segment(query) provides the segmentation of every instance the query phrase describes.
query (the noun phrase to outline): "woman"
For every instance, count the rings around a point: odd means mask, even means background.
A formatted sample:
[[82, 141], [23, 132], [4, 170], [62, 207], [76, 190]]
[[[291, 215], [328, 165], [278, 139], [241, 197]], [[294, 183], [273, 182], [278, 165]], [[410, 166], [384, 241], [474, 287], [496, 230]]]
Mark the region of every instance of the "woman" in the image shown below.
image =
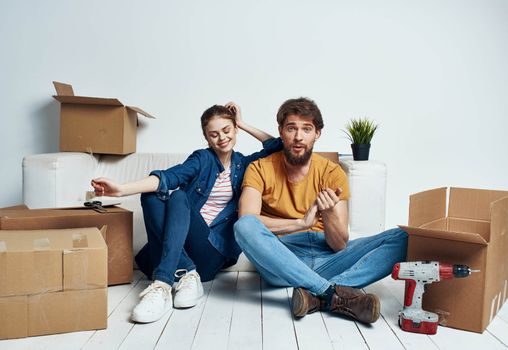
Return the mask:
[[[282, 149], [281, 140], [243, 122], [239, 106], [231, 102], [223, 106], [215, 105], [206, 110], [201, 117], [201, 127], [210, 148], [195, 151], [181, 164], [165, 170], [152, 171], [147, 178], [130, 183], [118, 184], [106, 178], [98, 178], [91, 181], [97, 196], [123, 196], [142, 193], [141, 200], [148, 241], [136, 257], [137, 266], [154, 282], [140, 294], [141, 300], [132, 312], [132, 321], [146, 323], [158, 320], [173, 307], [184, 308], [195, 306], [203, 294], [201, 280], [206, 281], [213, 279], [219, 270], [235, 263], [241, 251], [234, 238], [233, 225], [237, 219], [237, 209], [244, 172], [250, 162]], [[264, 150], [247, 156], [233, 151], [239, 127], [264, 143]], [[171, 292], [173, 287], [176, 292], [173, 302]]]

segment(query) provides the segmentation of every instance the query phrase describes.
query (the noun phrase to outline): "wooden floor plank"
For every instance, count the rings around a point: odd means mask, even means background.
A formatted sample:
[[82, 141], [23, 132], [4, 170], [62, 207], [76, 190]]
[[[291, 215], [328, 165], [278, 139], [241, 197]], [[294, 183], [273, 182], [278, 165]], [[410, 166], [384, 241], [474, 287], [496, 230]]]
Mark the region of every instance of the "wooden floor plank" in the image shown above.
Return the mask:
[[112, 313], [121, 302], [138, 283], [144, 276], [142, 272], [138, 270], [134, 270], [133, 275], [133, 282], [126, 284], [112, 286], [108, 288], [108, 315], [111, 315]]
[[387, 295], [383, 293], [383, 288], [380, 282], [377, 282], [364, 289], [367, 292], [372, 292], [380, 298], [381, 304], [381, 315], [378, 321], [372, 325], [368, 325], [358, 322], [357, 324], [370, 349], [374, 350], [383, 349], [391, 350], [394, 349], [404, 349], [404, 347], [392, 328], [394, 320], [389, 316], [385, 319], [384, 314], [390, 315], [390, 313], [398, 313], [398, 311], [390, 310], [389, 307], [389, 302], [387, 305]]
[[121, 344], [134, 325], [130, 320], [132, 310], [139, 301], [139, 293], [145, 289], [149, 285], [150, 281], [143, 277], [135, 285], [132, 289], [130, 289], [126, 297], [122, 299], [120, 304], [116, 307], [108, 319], [108, 328], [104, 330], [97, 330], [85, 345], [83, 349], [104, 349], [109, 350], [114, 349], [118, 349]]
[[22, 350], [36, 349], [45, 350], [60, 349], [64, 350], [71, 349], [80, 349], [83, 344], [93, 335], [95, 331], [85, 331], [81, 332], [77, 332], [30, 337], [20, 339], [0, 340], [0, 350]]
[[488, 332], [493, 336], [499, 340], [503, 345], [508, 347], [508, 324], [506, 321], [499, 317], [495, 317], [489, 325], [486, 330], [486, 332]]
[[247, 350], [262, 350], [262, 319], [260, 275], [254, 272], [239, 272], [238, 276], [236, 298], [234, 304], [230, 331], [229, 338], [228, 349], [234, 350], [238, 349]]
[[235, 272], [219, 273], [215, 279], [209, 296], [206, 303], [201, 319], [200, 326], [197, 331], [192, 345], [192, 349], [199, 350], [209, 350], [212, 343], [215, 349], [226, 349], [229, 339], [230, 327], [236, 289], [237, 278], [238, 274]]
[[357, 325], [354, 321], [326, 312], [322, 312], [321, 315], [325, 324], [327, 332], [334, 350], [363, 349], [368, 349], [367, 345]]
[[168, 321], [156, 345], [155, 349], [165, 350], [172, 349], [187, 350], [191, 348], [195, 335], [200, 324], [201, 317], [207, 301], [213, 282], [211, 281], [203, 283], [204, 292], [204, 296], [200, 302], [195, 307], [188, 309], [175, 309]]
[[168, 313], [163, 316], [160, 320], [147, 324], [143, 324], [137, 323], [133, 325], [133, 326], [121, 344], [119, 348], [121, 350], [130, 350], [149, 349], [153, 349], [156, 345], [159, 338], [172, 314], [175, 309], [171, 309]]
[[[301, 318], [293, 320], [299, 350], [312, 350], [314, 349], [333, 350], [333, 346], [322, 317], [320, 313], [316, 312]], [[291, 299], [293, 291], [293, 288], [287, 288], [288, 294], [289, 309], [291, 313]]]
[[135, 323], [121, 344], [119, 349], [126, 350], [153, 349], [155, 346], [162, 332], [173, 312], [173, 308], [159, 320], [155, 322], [149, 324], [145, 324]]
[[262, 281], [262, 314], [263, 350], [298, 349], [294, 326], [289, 304], [288, 293], [285, 288], [273, 288]]
[[430, 336], [440, 349], [459, 349], [464, 350], [487, 349], [507, 349], [500, 341], [493, 337], [490, 333], [486, 332], [482, 334], [454, 329], [446, 327], [439, 327], [436, 335]]

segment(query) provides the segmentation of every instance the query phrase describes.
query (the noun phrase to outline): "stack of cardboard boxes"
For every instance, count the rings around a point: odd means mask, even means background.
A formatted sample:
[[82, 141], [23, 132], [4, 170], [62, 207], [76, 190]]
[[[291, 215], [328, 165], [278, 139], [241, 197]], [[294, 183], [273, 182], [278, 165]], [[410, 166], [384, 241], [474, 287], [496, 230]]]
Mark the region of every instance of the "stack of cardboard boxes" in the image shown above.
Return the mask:
[[107, 248], [101, 233], [97, 228], [83, 228], [81, 229], [17, 231], [0, 230], [0, 339], [13, 338], [74, 331], [107, 328]]
[[[31, 210], [23, 206], [0, 209], [0, 339], [13, 338], [85, 330], [107, 328], [107, 286], [131, 282], [133, 269], [132, 238], [133, 217], [131, 212], [118, 207], [109, 207], [104, 211], [96, 211], [92, 208], [54, 209]], [[136, 151], [136, 134], [139, 114], [149, 118], [154, 118], [138, 107], [124, 106], [118, 99], [75, 96], [71, 85], [53, 82], [58, 94], [53, 97], [61, 103], [60, 126], [60, 151], [84, 152], [102, 154], [125, 155]]]

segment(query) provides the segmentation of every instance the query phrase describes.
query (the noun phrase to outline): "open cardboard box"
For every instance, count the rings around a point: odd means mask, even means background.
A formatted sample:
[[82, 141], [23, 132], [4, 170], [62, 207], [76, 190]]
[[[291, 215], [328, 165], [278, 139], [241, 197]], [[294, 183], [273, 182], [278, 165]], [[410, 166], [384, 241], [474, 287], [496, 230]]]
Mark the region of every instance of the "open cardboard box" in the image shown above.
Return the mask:
[[0, 339], [13, 338], [84, 330], [101, 329], [107, 327], [107, 248], [102, 234], [96, 227], [61, 230], [36, 230], [20, 231], [0, 230]]
[[466, 278], [440, 281], [429, 285], [423, 297], [423, 309], [437, 313], [440, 317], [440, 325], [477, 332], [483, 332], [507, 298], [508, 264], [508, 192], [502, 191], [456, 188], [450, 188], [447, 207], [447, 188], [439, 188], [410, 195], [409, 219], [408, 226], [399, 226], [409, 234], [407, 261], [429, 260], [457, 264], [464, 264], [473, 269], [479, 269], [480, 273], [474, 273]]
[[75, 96], [71, 85], [53, 81], [57, 94], [52, 96], [61, 103], [60, 128], [60, 151], [67, 151], [123, 155], [136, 152], [136, 138], [138, 122], [138, 113], [148, 118], [155, 118], [138, 107], [123, 105], [117, 98], [106, 98]]

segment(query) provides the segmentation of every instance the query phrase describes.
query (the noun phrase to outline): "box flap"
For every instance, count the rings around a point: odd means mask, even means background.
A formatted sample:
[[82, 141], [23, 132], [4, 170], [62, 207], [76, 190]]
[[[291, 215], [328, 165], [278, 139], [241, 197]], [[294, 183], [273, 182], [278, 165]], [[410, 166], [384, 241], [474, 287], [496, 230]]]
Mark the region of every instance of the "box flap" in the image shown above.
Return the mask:
[[489, 220], [490, 218], [490, 207], [491, 203], [501, 198], [508, 196], [508, 191], [500, 191], [476, 189], [460, 188], [450, 188], [450, 197], [448, 215], [449, 217], [466, 218], [470, 219]]
[[105, 247], [105, 243], [98, 229], [94, 227], [92, 228], [54, 229], [48, 230], [0, 230], [0, 241], [4, 242], [6, 251], [24, 251], [45, 250], [56, 251], [54, 250], [72, 249], [76, 248], [76, 237], [86, 237], [87, 241], [87, 248], [101, 248]]
[[[504, 235], [508, 235], [508, 197], [504, 197], [492, 203], [491, 208], [491, 241], [508, 241], [508, 238]], [[505, 249], [508, 249], [506, 245]]]
[[486, 246], [488, 244], [486, 240], [480, 235], [475, 233], [455, 232], [451, 232], [442, 230], [428, 229], [413, 227], [399, 225], [399, 227], [410, 235], [442, 239], [477, 244]]
[[409, 226], [418, 227], [426, 223], [434, 221], [446, 217], [446, 196], [447, 188], [443, 187], [414, 194], [410, 196], [409, 211], [409, 217], [408, 224]]
[[116, 106], [124, 106], [118, 99], [114, 98], [101, 98], [95, 97], [73, 96], [66, 96], [52, 95], [55, 99], [62, 103], [71, 104], [97, 105]]
[[[0, 229], [4, 230], [25, 229], [52, 229], [67, 228], [72, 226], [62, 227], [56, 224], [56, 227], [41, 227], [40, 221], [31, 226], [28, 222], [32, 219], [37, 220], [53, 218], [69, 217], [92, 216], [99, 214], [121, 213], [129, 211], [117, 206], [117, 203], [108, 203], [102, 205], [106, 210], [106, 212], [100, 213], [89, 207], [82, 206], [53, 208], [33, 209], [6, 209], [8, 210], [0, 209]], [[33, 227], [34, 225], [40, 227]]]
[[54, 86], [58, 96], [74, 96], [72, 85], [59, 82], [53, 81]]
[[154, 119], [156, 118], [145, 111], [138, 107], [132, 106], [126, 106], [127, 108], [132, 110], [146, 117]]

